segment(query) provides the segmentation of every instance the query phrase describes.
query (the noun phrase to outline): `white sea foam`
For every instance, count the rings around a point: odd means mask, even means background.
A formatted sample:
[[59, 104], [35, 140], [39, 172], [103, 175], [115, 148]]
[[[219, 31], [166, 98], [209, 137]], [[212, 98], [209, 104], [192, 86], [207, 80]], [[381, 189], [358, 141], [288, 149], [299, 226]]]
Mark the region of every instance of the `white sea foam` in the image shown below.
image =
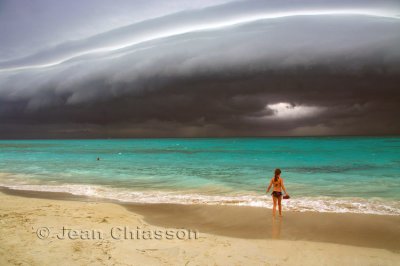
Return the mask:
[[[57, 185], [21, 184], [12, 184], [8, 183], [0, 183], [1, 186], [17, 190], [23, 190], [53, 192], [63, 192], [77, 195], [114, 200], [121, 202], [142, 203], [162, 203], [185, 204], [233, 205], [242, 206], [248, 206], [268, 208], [272, 208], [271, 197], [268, 195], [245, 194], [227, 195], [214, 195], [195, 193], [188, 193], [180, 191], [138, 191], [94, 185], [69, 184]], [[359, 198], [309, 197], [298, 197], [294, 196], [289, 200], [283, 200], [284, 209], [292, 211], [304, 212], [308, 211], [321, 212], [348, 213], [356, 213], [386, 215], [400, 215], [400, 201], [391, 201], [378, 198], [369, 199]]]

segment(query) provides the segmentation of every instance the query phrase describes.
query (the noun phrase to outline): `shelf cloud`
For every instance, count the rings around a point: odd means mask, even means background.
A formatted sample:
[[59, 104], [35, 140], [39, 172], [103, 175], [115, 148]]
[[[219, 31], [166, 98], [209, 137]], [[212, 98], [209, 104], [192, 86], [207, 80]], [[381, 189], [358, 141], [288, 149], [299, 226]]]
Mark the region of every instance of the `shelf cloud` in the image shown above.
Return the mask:
[[[261, 1], [217, 2], [207, 1], [207, 6], [195, 6], [173, 13], [168, 9], [131, 24], [98, 33], [60, 42], [49, 40], [40, 45], [14, 52], [0, 59], [0, 138], [24, 137], [161, 137], [307, 135], [335, 135], [350, 134], [365, 135], [400, 134], [400, 127], [398, 105], [400, 98], [400, 4], [396, 1]], [[9, 40], [0, 46], [0, 56], [22, 42], [18, 38], [12, 43], [13, 28], [1, 29]], [[0, 22], [4, 19], [8, 15], [0, 12]], [[30, 37], [28, 32], [25, 37], [28, 43]], [[72, 18], [67, 16], [66, 23]]]

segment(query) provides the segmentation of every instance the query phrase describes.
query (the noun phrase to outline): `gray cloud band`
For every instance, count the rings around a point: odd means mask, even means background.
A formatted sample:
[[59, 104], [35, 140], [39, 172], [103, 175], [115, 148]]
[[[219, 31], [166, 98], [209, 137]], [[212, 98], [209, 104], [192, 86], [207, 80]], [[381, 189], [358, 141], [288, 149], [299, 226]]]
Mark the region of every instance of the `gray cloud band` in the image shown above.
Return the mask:
[[[18, 131], [22, 135], [28, 132], [45, 132], [53, 134], [83, 134], [82, 125], [95, 134], [106, 134], [127, 136], [152, 135], [178, 135], [187, 136], [210, 135], [351, 134], [395, 134], [400, 132], [400, 124], [397, 120], [398, 112], [396, 105], [400, 98], [398, 87], [400, 79], [400, 19], [384, 12], [382, 16], [367, 14], [349, 14], [345, 12], [313, 13], [302, 14], [243, 20], [239, 23], [180, 32], [175, 29], [166, 35], [125, 46], [127, 36], [147, 23], [133, 25], [76, 43], [62, 46], [17, 60], [2, 62], [0, 73], [0, 117], [3, 129], [0, 135], [6, 137]], [[163, 30], [175, 23], [171, 14]], [[187, 19], [188, 14], [177, 14], [177, 21]], [[231, 20], [237, 10], [233, 8], [226, 16]], [[153, 28], [154, 33], [159, 22], [152, 20]], [[93, 53], [93, 45], [103, 46]], [[146, 32], [144, 27], [139, 37], [143, 39]], [[55, 64], [61, 58], [70, 58]], [[120, 49], [111, 49], [110, 44]], [[291, 103], [281, 106], [276, 103]], [[115, 46], [118, 42], [122, 43], [121, 47]]]

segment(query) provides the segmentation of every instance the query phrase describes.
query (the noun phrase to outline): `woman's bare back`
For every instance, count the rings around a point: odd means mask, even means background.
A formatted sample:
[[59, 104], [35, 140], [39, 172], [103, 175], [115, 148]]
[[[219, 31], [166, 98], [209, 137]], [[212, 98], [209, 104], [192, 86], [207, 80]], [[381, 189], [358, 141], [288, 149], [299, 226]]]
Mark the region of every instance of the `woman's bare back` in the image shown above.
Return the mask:
[[273, 191], [276, 191], [281, 192], [282, 190], [282, 178], [281, 180], [280, 176], [276, 182], [274, 176], [271, 180], [271, 182], [273, 185]]

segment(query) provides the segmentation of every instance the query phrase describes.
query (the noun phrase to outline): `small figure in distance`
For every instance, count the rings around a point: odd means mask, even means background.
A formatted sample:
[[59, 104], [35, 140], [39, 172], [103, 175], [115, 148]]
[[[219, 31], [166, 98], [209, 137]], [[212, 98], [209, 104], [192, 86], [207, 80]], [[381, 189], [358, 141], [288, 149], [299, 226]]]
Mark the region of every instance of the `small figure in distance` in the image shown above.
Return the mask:
[[266, 192], [269, 193], [270, 190], [273, 185], [272, 199], [273, 201], [273, 208], [272, 213], [274, 217], [276, 213], [276, 206], [278, 203], [279, 211], [279, 216], [282, 217], [282, 209], [281, 205], [282, 195], [282, 188], [283, 190], [287, 196], [289, 196], [284, 185], [283, 179], [280, 177], [281, 171], [280, 169], [275, 169], [274, 177], [271, 180]]
[[101, 160], [100, 159], [100, 157], [97, 157], [97, 161]]

